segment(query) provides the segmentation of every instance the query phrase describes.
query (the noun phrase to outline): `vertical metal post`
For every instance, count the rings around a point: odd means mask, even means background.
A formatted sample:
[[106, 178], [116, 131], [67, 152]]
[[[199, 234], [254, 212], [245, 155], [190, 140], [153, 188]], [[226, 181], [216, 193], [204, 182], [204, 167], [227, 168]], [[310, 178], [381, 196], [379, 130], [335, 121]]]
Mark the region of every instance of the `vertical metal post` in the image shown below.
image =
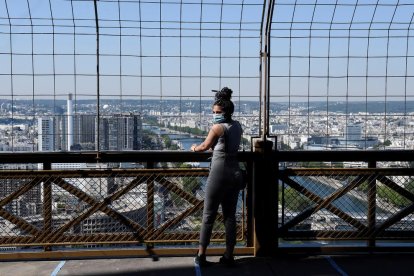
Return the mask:
[[267, 46], [265, 46], [261, 53], [261, 64], [262, 72], [261, 77], [262, 97], [263, 97], [262, 102], [261, 112], [260, 116], [262, 117], [261, 137], [263, 141], [266, 140], [267, 128], [267, 113], [266, 108], [267, 104], [266, 103], [268, 99], [267, 96], [267, 80], [268, 76], [267, 71], [267, 58], [268, 60]]
[[146, 166], [147, 169], [154, 169], [155, 164], [154, 163], [153, 161], [147, 161]]
[[262, 104], [261, 105], [261, 112], [260, 116], [262, 117], [261, 134], [262, 140], [264, 141], [269, 133], [269, 122], [270, 94], [270, 64], [269, 60], [270, 56], [270, 43], [271, 29], [274, 6], [274, 0], [269, 0], [264, 3], [261, 31], [260, 43], [261, 51], [260, 55], [261, 59], [260, 66], [260, 74], [261, 80], [260, 87]]
[[247, 170], [248, 178], [245, 201], [246, 199], [246, 219], [247, 223], [246, 227], [247, 233], [246, 238], [246, 242], [248, 247], [253, 247], [254, 245], [254, 223], [253, 192], [253, 177], [252, 179], [253, 171], [253, 162], [250, 161], [245, 163], [247, 163]]
[[[47, 236], [48, 234], [52, 232], [52, 225], [53, 227], [52, 220], [52, 184], [50, 180], [51, 179], [46, 179], [43, 183], [43, 216], [44, 220], [43, 229], [43, 233]], [[51, 170], [51, 163], [43, 163], [43, 170]], [[51, 246], [45, 246], [43, 251], [51, 251]]]
[[[155, 186], [154, 182], [153, 177], [150, 177], [147, 184], [147, 233], [148, 237], [150, 237], [154, 231], [154, 192]], [[153, 169], [154, 167], [154, 162], [147, 162], [147, 169]]]
[[269, 82], [269, 54], [271, 26], [274, 6], [274, 0], [265, 0], [263, 6], [263, 11], [260, 34], [260, 92], [261, 108], [260, 112], [261, 140], [257, 141], [254, 146], [254, 151], [258, 153], [259, 159], [254, 161], [253, 170], [253, 183], [252, 187], [253, 195], [253, 212], [254, 220], [253, 224], [254, 228], [254, 246], [255, 256], [268, 256], [272, 255], [276, 248], [277, 226], [277, 184], [275, 176], [276, 169], [271, 159], [271, 154], [273, 143], [267, 140], [269, 125], [269, 106], [270, 99]]
[[100, 57], [100, 40], [98, 12], [97, 5], [97, 1], [100, 1], [98, 0], [94, 0], [95, 25], [96, 29], [96, 70], [97, 92], [96, 90], [97, 103], [96, 110], [97, 114], [96, 127], [96, 131], [97, 135], [95, 143], [96, 144], [95, 148], [97, 152], [97, 162], [99, 162], [100, 158], [100, 104], [100, 67], [99, 63]]
[[255, 152], [259, 153], [260, 158], [255, 161], [253, 171], [253, 186], [254, 230], [254, 246], [255, 256], [268, 256], [273, 255], [277, 248], [276, 242], [277, 238], [277, 185], [274, 173], [276, 169], [274, 168], [270, 158], [270, 154], [265, 154], [271, 152], [273, 143], [270, 141], [257, 141], [255, 144]]
[[[368, 215], [367, 213], [368, 227], [369, 234], [368, 243], [368, 247], [372, 248], [376, 246], [375, 230], [376, 224], [376, 196], [377, 192], [376, 181], [376, 175], [374, 171], [373, 174], [369, 177], [368, 184]], [[369, 168], [376, 168], [376, 161], [371, 161], [367, 164]]]

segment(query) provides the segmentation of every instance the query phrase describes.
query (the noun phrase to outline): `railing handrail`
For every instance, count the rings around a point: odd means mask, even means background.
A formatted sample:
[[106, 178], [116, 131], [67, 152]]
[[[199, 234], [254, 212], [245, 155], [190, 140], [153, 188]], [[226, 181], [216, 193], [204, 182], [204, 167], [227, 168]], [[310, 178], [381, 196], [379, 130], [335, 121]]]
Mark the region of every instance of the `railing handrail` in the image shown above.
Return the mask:
[[359, 162], [382, 161], [414, 161], [414, 150], [346, 150], [318, 151], [309, 151], [277, 151], [273, 153], [273, 158], [280, 162], [286, 161], [289, 162], [318, 161], [332, 161], [341, 162], [345, 161], [350, 162]]
[[[325, 161], [344, 162], [342, 161], [355, 162], [386, 161], [414, 161], [414, 150], [374, 150], [370, 151], [362, 150], [339, 150], [337, 151], [273, 151], [271, 155], [272, 159], [281, 162]], [[198, 152], [196, 153], [188, 151], [157, 151], [152, 150], [148, 151], [106, 151], [100, 152], [99, 161], [103, 163], [108, 162], [190, 162], [194, 161], [203, 162], [208, 162], [212, 154], [211, 152]], [[13, 163], [93, 163], [97, 162], [95, 150], [90, 152], [18, 152], [0, 153], [0, 163], [8, 164]], [[239, 161], [253, 161], [257, 159], [261, 153], [253, 152], [238, 152]]]
[[[194, 161], [203, 162], [208, 162], [212, 154], [211, 152], [198, 152], [196, 153], [188, 151], [152, 151], [102, 151], [99, 155], [99, 162], [103, 163], [110, 162], [190, 162]], [[97, 155], [95, 151], [89, 152], [26, 152], [0, 153], [0, 163], [8, 164], [13, 163], [97, 163]], [[256, 154], [252, 152], [239, 152], [238, 155], [240, 161], [245, 161], [254, 160]]]

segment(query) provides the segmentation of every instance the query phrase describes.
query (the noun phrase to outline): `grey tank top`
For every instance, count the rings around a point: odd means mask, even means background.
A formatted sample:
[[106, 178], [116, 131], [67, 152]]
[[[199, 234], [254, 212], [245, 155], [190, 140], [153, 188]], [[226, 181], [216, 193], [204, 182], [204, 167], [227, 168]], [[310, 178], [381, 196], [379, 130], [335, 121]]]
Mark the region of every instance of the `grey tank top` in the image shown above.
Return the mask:
[[243, 133], [242, 128], [239, 122], [237, 121], [232, 121], [228, 123], [220, 123], [220, 125], [224, 127], [224, 131], [225, 133], [218, 139], [217, 143], [214, 147], [214, 152], [218, 151], [221, 152], [225, 152], [225, 135], [227, 135], [226, 137], [227, 149], [227, 153], [236, 153], [239, 149], [239, 147], [241, 139], [242, 131]]

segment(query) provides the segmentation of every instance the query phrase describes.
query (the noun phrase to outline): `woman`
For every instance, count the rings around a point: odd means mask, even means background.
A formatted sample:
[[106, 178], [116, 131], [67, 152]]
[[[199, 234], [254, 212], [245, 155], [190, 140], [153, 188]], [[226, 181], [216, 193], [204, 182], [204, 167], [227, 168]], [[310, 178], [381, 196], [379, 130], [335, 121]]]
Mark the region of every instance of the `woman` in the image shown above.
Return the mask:
[[219, 91], [212, 90], [216, 93], [213, 108], [213, 124], [205, 141], [199, 145], [192, 145], [191, 150], [195, 152], [205, 151], [209, 149], [213, 149], [210, 173], [207, 180], [203, 214], [203, 218], [200, 236], [200, 241], [198, 253], [194, 261], [201, 266], [212, 264], [206, 260], [206, 249], [210, 242], [213, 227], [220, 204], [222, 207], [226, 236], [226, 250], [224, 254], [220, 259], [220, 263], [231, 265], [234, 264], [234, 260], [233, 253], [236, 242], [236, 220], [235, 216], [237, 205], [239, 189], [236, 183], [235, 174], [240, 170], [237, 158], [237, 152], [239, 148], [242, 132], [240, 122], [231, 119], [234, 111], [234, 105], [231, 99], [232, 89], [225, 87]]

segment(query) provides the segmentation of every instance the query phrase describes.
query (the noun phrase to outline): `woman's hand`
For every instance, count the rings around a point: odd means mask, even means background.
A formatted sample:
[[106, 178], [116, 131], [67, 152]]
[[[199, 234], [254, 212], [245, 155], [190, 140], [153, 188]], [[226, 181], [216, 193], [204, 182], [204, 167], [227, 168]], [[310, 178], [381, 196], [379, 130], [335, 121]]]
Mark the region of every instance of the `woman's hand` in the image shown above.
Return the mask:
[[195, 148], [198, 146], [195, 144], [194, 143], [191, 147], [191, 151], [195, 152]]

